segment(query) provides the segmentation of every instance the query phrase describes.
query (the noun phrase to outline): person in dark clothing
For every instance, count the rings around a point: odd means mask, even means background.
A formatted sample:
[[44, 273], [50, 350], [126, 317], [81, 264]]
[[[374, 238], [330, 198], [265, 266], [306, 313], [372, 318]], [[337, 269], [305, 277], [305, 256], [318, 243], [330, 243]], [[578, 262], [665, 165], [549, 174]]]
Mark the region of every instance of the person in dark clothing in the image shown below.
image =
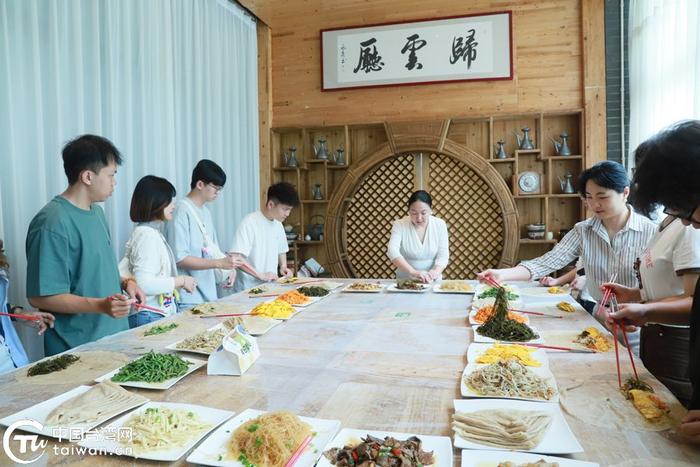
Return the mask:
[[[700, 120], [690, 120], [676, 123], [641, 144], [637, 151], [643, 151], [632, 182], [631, 202], [638, 211], [647, 215], [657, 210], [660, 205], [664, 207], [665, 213], [678, 219], [685, 225], [690, 225], [700, 230], [700, 181], [698, 177], [700, 173]], [[653, 322], [663, 324], [690, 324], [689, 353], [689, 374], [692, 387], [692, 396], [688, 406], [689, 410], [678, 430], [694, 443], [700, 443], [700, 340], [697, 336], [700, 332], [700, 280], [695, 286], [690, 314], [667, 313], [657, 310], [641, 312], [628, 309], [609, 315], [611, 319], [626, 319], [638, 325]]]

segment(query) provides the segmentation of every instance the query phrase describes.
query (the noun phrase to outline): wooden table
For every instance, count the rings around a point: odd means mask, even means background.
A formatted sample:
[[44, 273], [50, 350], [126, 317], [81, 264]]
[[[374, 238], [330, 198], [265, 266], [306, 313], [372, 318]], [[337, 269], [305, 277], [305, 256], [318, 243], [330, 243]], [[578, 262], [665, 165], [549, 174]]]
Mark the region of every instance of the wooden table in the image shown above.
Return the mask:
[[[466, 351], [474, 335], [467, 321], [467, 309], [471, 299], [469, 295], [427, 293], [421, 294], [386, 293], [362, 294], [336, 292], [258, 338], [262, 356], [243, 377], [207, 376], [205, 368], [196, 371], [167, 391], [137, 391], [153, 400], [199, 404], [239, 412], [249, 408], [268, 410], [287, 409], [301, 415], [340, 420], [343, 427], [410, 432], [418, 434], [452, 436], [451, 423], [453, 399], [460, 398], [460, 376], [467, 362]], [[666, 433], [622, 431], [592, 427], [566, 414], [568, 422], [586, 452], [571, 457], [611, 465], [632, 459], [660, 458], [700, 464], [700, 449], [673, 441]], [[174, 318], [181, 326], [165, 336], [142, 338], [137, 330], [127, 331], [80, 347], [74, 350], [109, 350], [135, 357], [151, 348], [159, 350], [182, 337], [214, 325], [219, 318], [202, 319], [185, 313]], [[83, 384], [89, 384], [100, 374], [85, 374], [81, 380], [64, 381], [59, 373], [55, 374], [55, 384], [29, 387], [17, 383], [13, 373], [0, 376], [0, 416], [5, 416]], [[551, 369], [560, 388], [583, 375], [615, 371], [614, 352], [602, 354], [549, 353]], [[583, 309], [561, 319], [531, 317], [531, 323], [541, 330], [562, 329], [580, 329], [597, 323]], [[58, 443], [49, 440], [48, 464], [60, 464], [121, 465], [134, 463], [133, 459], [116, 457], [87, 458], [55, 456], [50, 448]], [[264, 299], [252, 299], [240, 294], [225, 299], [247, 310]], [[455, 450], [455, 466], [460, 464], [460, 450]], [[10, 462], [3, 450], [0, 466]], [[18, 453], [17, 444], [13, 444], [13, 452]]]

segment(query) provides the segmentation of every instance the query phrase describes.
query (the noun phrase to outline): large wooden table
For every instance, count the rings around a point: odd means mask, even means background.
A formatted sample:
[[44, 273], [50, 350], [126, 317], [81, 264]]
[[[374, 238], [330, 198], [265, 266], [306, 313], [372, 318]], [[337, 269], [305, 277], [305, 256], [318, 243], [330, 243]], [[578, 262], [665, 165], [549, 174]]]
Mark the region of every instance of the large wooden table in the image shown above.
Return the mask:
[[[411, 432], [419, 434], [452, 436], [451, 423], [453, 399], [460, 398], [459, 380], [467, 361], [465, 353], [474, 335], [466, 318], [471, 296], [433, 293], [415, 294], [384, 293], [376, 294], [357, 294], [336, 292], [258, 339], [262, 356], [244, 376], [207, 376], [205, 367], [196, 371], [167, 391], [138, 391], [152, 400], [200, 404], [238, 412], [248, 408], [268, 410], [287, 409], [302, 415], [341, 420], [343, 427]], [[571, 457], [597, 462], [605, 466], [635, 459], [655, 458], [700, 464], [700, 449], [681, 443], [666, 433], [624, 431], [592, 427], [566, 414], [568, 422], [586, 452]], [[178, 338], [211, 327], [219, 318], [202, 319], [185, 313], [174, 318], [181, 326], [171, 334], [147, 339], [140, 337], [141, 330], [131, 330], [79, 347], [74, 351], [105, 350], [124, 353], [133, 358], [151, 348], [159, 350]], [[0, 416], [5, 416], [83, 384], [90, 384], [99, 374], [85, 374], [78, 380], [67, 381], [56, 372], [54, 384], [40, 386], [20, 384], [12, 373], [0, 376]], [[550, 366], [560, 388], [587, 375], [615, 372], [614, 353], [594, 354], [549, 353]], [[580, 329], [597, 323], [581, 309], [563, 319], [531, 317], [532, 323], [540, 329]], [[131, 465], [135, 460], [125, 457], [86, 458], [54, 456], [49, 448], [48, 464]], [[252, 299], [240, 294], [225, 299], [247, 310], [263, 299]], [[0, 466], [10, 463], [4, 452], [0, 457]], [[460, 464], [460, 450], [455, 450], [455, 466]]]

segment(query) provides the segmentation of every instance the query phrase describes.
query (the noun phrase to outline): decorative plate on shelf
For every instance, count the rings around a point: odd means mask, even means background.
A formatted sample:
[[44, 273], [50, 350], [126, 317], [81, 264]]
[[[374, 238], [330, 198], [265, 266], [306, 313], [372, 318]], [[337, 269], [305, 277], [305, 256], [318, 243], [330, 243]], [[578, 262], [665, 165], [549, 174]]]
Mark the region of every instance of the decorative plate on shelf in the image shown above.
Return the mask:
[[541, 174], [534, 171], [526, 171], [518, 174], [514, 190], [514, 194], [536, 194], [541, 192]]

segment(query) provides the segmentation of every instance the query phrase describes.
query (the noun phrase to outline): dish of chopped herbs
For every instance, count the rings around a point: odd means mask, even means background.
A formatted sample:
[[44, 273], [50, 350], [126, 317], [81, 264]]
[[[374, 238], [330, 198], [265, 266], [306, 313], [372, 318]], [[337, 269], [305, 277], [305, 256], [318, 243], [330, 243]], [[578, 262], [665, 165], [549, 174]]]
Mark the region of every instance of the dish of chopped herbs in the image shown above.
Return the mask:
[[47, 374], [66, 369], [68, 367], [80, 359], [80, 357], [72, 354], [64, 354], [47, 360], [43, 360], [28, 369], [27, 376], [33, 376]]
[[167, 325], [157, 325], [153, 326], [144, 332], [144, 336], [160, 335], [168, 332], [178, 327], [178, 324], [174, 323], [171, 323]]
[[330, 292], [326, 288], [318, 286], [304, 286], [297, 288], [298, 292], [308, 297], [322, 297], [328, 295]]

